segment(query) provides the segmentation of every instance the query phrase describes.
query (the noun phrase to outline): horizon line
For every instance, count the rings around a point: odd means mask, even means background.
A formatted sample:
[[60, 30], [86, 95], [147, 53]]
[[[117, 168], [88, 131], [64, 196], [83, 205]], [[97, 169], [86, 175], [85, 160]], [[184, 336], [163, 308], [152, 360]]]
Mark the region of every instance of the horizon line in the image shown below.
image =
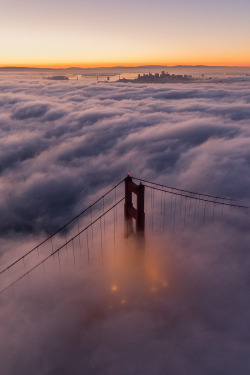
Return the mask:
[[93, 66], [74, 66], [73, 64], [61, 65], [53, 64], [55, 65], [44, 65], [46, 66], [40, 65], [0, 65], [0, 69], [52, 69], [56, 70], [61, 69], [63, 70], [68, 69], [98, 69], [131, 68], [145, 68], [149, 67], [153, 68], [162, 67], [170, 68], [181, 67], [186, 67], [195, 68], [199, 67], [222, 68], [250, 68], [250, 66], [240, 65], [217, 65], [195, 64], [176, 64], [172, 65], [156, 64], [151, 64], [131, 65], [127, 65]]

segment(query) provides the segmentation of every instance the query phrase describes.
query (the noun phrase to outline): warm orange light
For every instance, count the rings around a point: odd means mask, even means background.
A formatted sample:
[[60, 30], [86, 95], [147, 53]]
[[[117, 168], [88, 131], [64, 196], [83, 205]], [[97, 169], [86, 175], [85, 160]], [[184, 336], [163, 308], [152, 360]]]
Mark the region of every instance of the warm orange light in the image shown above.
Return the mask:
[[188, 65], [193, 66], [197, 65], [214, 66], [242, 67], [250, 68], [250, 57], [246, 56], [237, 56], [237, 59], [231, 55], [221, 60], [219, 56], [215, 56], [205, 57], [201, 58], [197, 56], [198, 57], [161, 60], [152, 60], [134, 61], [136, 62], [128, 61], [117, 61], [101, 62], [103, 61], [89, 62], [87, 63], [75, 61], [64, 63], [66, 62], [59, 61], [55, 63], [50, 62], [46, 63], [40, 62], [22, 61], [18, 61], [14, 63], [11, 61], [2, 62], [0, 59], [0, 67], [21, 67], [40, 68], [45, 69], [49, 68], [56, 69], [66, 69], [70, 67], [93, 69], [101, 67], [106, 68], [110, 68], [118, 66], [122, 66], [132, 68], [139, 66], [146, 65], [160, 65], [164, 66], [173, 67], [177, 65]]
[[168, 283], [166, 281], [162, 281], [163, 288], [164, 286], [165, 288], [168, 287]]

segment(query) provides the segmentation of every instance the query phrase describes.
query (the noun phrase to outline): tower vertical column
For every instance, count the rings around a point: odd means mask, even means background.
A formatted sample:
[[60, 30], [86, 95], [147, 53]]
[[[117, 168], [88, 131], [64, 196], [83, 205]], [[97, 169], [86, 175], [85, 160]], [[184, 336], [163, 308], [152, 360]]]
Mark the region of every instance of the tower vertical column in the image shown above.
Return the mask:
[[132, 197], [132, 191], [130, 190], [130, 186], [129, 186], [132, 181], [132, 178], [129, 176], [128, 175], [125, 179], [125, 197], [124, 212], [125, 232], [125, 237], [128, 237], [133, 231], [133, 224], [132, 217], [130, 213], [131, 209], [133, 208]]
[[136, 231], [139, 233], [144, 235], [145, 229], [145, 221], [144, 202], [144, 193], [145, 187], [140, 182], [140, 184], [137, 189], [137, 210], [136, 227]]

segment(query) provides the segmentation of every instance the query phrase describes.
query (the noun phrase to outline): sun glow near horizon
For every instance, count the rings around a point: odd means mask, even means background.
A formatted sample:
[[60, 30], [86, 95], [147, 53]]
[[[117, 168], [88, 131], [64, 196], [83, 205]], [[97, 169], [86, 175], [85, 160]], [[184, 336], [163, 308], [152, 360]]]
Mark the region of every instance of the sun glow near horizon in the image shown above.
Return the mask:
[[55, 69], [66, 69], [71, 67], [89, 69], [103, 68], [125, 67], [134, 68], [134, 67], [155, 65], [172, 67], [180, 65], [194, 66], [198, 65], [224, 67], [224, 66], [231, 67], [235, 67], [250, 68], [250, 59], [244, 58], [245, 56], [241, 59], [228, 56], [228, 58], [221, 60], [217, 58], [203, 59], [199, 58], [195, 59], [185, 59], [181, 58], [177, 59], [154, 60], [156, 59], [126, 60], [105, 60], [99, 59], [92, 61], [80, 60], [73, 60], [69, 61], [61, 59], [62, 60], [47, 60], [43, 59], [39, 60], [31, 59], [16, 59], [10, 60], [8, 59], [0, 61], [0, 67], [27, 67], [32, 68]]
[[0, 66], [68, 67], [73, 66], [86, 67], [115, 66], [120, 65], [127, 66], [150, 65], [185, 65], [250, 66], [250, 43], [249, 39], [250, 27], [248, 20], [250, 6], [245, 0], [241, 0], [236, 4], [230, 4], [225, 0], [221, 0], [219, 4], [214, 0], [198, 2], [191, 0], [187, 3], [182, 0], [178, 0], [173, 4], [167, 2], [147, 0], [142, 4], [138, 3], [134, 4], [132, 0], [122, 1], [118, 3], [113, 0], [109, 0], [104, 4], [99, 0], [94, 0], [90, 3], [80, 3], [76, 0], [70, 5], [64, 0], [60, 2], [56, 0], [51, 5], [47, 0], [30, 5], [29, 0], [24, 0], [21, 5], [15, 0], [1, 6], [2, 20], [0, 24], [1, 40]]

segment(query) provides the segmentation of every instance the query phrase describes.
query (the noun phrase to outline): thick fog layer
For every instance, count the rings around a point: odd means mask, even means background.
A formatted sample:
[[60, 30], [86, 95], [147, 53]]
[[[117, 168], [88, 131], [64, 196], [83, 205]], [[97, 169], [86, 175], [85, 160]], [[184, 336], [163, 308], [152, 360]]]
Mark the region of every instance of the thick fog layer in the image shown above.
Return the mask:
[[[249, 356], [249, 235], [247, 218], [237, 211], [230, 219], [207, 226], [198, 226], [157, 234], [151, 229], [146, 238], [146, 249], [138, 252], [137, 245], [122, 238], [122, 209], [121, 205], [114, 241], [112, 217], [107, 220], [103, 242], [89, 262], [86, 251], [80, 259], [80, 244], [76, 251], [76, 263], [71, 248], [64, 250], [61, 260], [66, 270], [63, 276], [53, 275], [53, 259], [43, 273], [38, 271], [21, 281], [21, 285], [1, 295], [1, 370], [4, 375], [25, 374], [112, 374], [117, 375], [152, 374], [249, 374], [250, 367]], [[1, 269], [69, 220], [129, 173], [133, 176], [184, 189], [233, 198], [239, 203], [247, 205], [250, 195], [250, 82], [249, 77], [228, 79], [216, 83], [155, 85], [89, 83], [74, 80], [53, 82], [33, 77], [5, 73], [0, 75], [0, 161]], [[100, 229], [96, 228], [97, 242], [100, 235]], [[160, 220], [156, 214], [154, 225]], [[146, 200], [151, 198], [146, 190]]]

